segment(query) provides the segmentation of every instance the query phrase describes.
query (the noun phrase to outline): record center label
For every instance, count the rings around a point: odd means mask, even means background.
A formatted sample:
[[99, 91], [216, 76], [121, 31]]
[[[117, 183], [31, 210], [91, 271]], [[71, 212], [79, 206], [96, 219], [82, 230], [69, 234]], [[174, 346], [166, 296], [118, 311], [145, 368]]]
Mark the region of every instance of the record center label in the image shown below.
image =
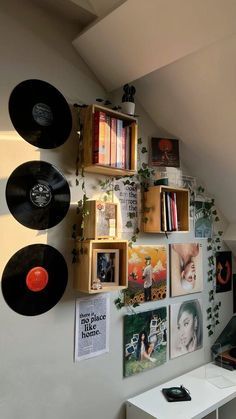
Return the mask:
[[43, 103], [38, 103], [36, 104], [35, 104], [32, 110], [32, 115], [36, 123], [42, 126], [46, 127], [52, 125], [53, 119], [53, 114], [51, 108], [47, 105]]
[[30, 199], [32, 203], [36, 206], [40, 208], [45, 207], [49, 204], [52, 198], [52, 195], [50, 187], [46, 185], [39, 183], [35, 185], [34, 185], [32, 189], [30, 191]]
[[42, 291], [46, 286], [48, 282], [48, 274], [46, 270], [42, 267], [38, 266], [40, 267], [35, 267], [31, 269], [28, 273], [26, 277], [26, 284], [29, 289], [34, 292]]

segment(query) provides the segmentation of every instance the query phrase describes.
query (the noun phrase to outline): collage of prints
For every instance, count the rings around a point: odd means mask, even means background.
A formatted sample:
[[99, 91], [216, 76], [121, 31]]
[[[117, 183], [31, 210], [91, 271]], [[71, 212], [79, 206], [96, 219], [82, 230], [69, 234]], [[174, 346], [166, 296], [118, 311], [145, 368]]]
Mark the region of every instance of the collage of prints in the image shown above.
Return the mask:
[[[204, 288], [203, 269], [203, 248], [198, 239], [211, 238], [213, 231], [213, 221], [208, 206], [208, 200], [196, 194], [196, 178], [182, 177], [182, 185], [190, 190], [190, 217], [193, 221], [194, 236], [197, 241], [168, 244], [168, 256], [167, 251], [167, 246], [159, 245], [134, 245], [129, 249], [128, 268], [128, 289], [126, 293], [126, 304], [132, 306], [139, 305], [148, 301], [164, 300], [169, 294], [170, 297], [189, 296], [180, 302], [176, 299], [169, 305], [169, 328], [168, 325], [168, 315], [166, 306], [155, 309], [124, 316], [124, 376], [126, 377], [163, 364], [167, 359], [167, 347], [169, 343], [169, 355], [170, 359], [198, 350], [203, 346], [203, 308], [202, 299], [198, 297]], [[216, 292], [231, 291], [232, 263], [232, 256], [230, 251], [216, 252]], [[179, 154], [178, 150], [170, 154], [175, 156], [176, 167], [179, 167]], [[169, 293], [167, 289], [167, 264], [169, 260]], [[156, 163], [161, 162], [160, 149], [156, 154]], [[152, 164], [154, 159], [153, 147], [157, 140], [152, 138]]]

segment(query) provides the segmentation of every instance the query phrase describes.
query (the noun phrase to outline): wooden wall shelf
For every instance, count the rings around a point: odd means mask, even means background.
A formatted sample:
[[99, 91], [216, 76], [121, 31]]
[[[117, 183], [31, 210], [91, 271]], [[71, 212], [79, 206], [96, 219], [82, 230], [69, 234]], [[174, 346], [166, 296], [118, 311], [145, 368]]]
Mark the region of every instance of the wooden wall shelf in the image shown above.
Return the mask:
[[[113, 292], [127, 288], [128, 284], [128, 240], [86, 240], [82, 242], [78, 241], [77, 243], [78, 259], [76, 266], [74, 282], [74, 288], [78, 291], [86, 293], [93, 294], [104, 292]], [[104, 253], [109, 252], [109, 250], [118, 250], [118, 281], [118, 285], [115, 283], [110, 285], [107, 283], [103, 285], [101, 289], [93, 289], [92, 284], [96, 273], [94, 267], [94, 258], [98, 250], [104, 251]], [[83, 249], [83, 253], [81, 255], [80, 251], [81, 245]]]
[[[173, 187], [169, 186], [159, 185], [157, 186], [151, 186], [148, 191], [144, 193], [144, 217], [146, 217], [146, 222], [144, 222], [142, 228], [143, 232], [150, 233], [160, 233], [181, 232], [181, 233], [190, 231], [189, 224], [189, 193], [188, 189], [178, 188]], [[176, 231], [171, 230], [163, 228], [163, 219], [165, 211], [164, 208], [164, 202], [163, 197], [165, 192], [175, 192], [176, 196], [177, 215], [178, 221], [178, 230]]]
[[[127, 176], [134, 175], [137, 170], [137, 123], [136, 118], [123, 113], [118, 112], [113, 110], [99, 105], [94, 104], [80, 110], [81, 119], [83, 126], [83, 149], [82, 166], [84, 167], [84, 171], [92, 173], [102, 174], [110, 176]], [[118, 168], [110, 165], [94, 164], [93, 161], [94, 127], [94, 115], [95, 111], [99, 111], [104, 112], [111, 117], [124, 121], [126, 124], [131, 126], [130, 151], [130, 169], [125, 169]]]

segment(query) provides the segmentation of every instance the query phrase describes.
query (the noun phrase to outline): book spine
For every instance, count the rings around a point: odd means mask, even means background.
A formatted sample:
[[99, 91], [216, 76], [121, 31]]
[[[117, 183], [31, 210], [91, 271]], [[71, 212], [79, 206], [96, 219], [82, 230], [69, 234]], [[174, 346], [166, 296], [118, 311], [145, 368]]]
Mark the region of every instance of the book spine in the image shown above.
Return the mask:
[[167, 229], [168, 231], [172, 231], [171, 214], [171, 207], [170, 196], [169, 192], [166, 192], [166, 200], [167, 216]]
[[171, 216], [172, 230], [175, 231], [177, 230], [177, 226], [176, 215], [177, 214], [176, 209], [176, 205], [174, 197], [174, 192], [170, 192], [170, 198]]
[[130, 169], [131, 165], [131, 160], [130, 162], [131, 156], [130, 150], [131, 140], [131, 128], [132, 127], [129, 126], [125, 127], [125, 169]]
[[101, 164], [105, 164], [105, 140], [106, 120], [106, 116], [105, 112], [98, 111], [94, 111], [94, 117], [93, 148], [93, 163]]
[[117, 156], [117, 136], [116, 132], [117, 130], [116, 125], [117, 127], [117, 122], [116, 118], [111, 118], [111, 142], [110, 147], [111, 145], [110, 154], [110, 162], [111, 166], [115, 167], [116, 166]]
[[162, 196], [162, 216], [161, 225], [162, 231], [167, 231], [167, 222], [166, 215], [167, 217], [166, 212], [166, 193], [167, 192], [163, 191]]
[[179, 230], [178, 221], [178, 216], [177, 205], [177, 201], [176, 192], [173, 193], [174, 205], [174, 218], [175, 228], [177, 232]]
[[111, 117], [108, 115], [106, 115], [105, 135], [105, 157], [104, 161], [106, 165], [110, 165], [111, 161], [110, 162], [110, 157], [111, 139]]
[[121, 164], [122, 169], [125, 169], [126, 153], [126, 128], [122, 128], [122, 166]]
[[117, 119], [117, 150], [116, 167], [118, 168], [122, 168], [122, 137], [123, 125], [123, 121], [119, 119]]

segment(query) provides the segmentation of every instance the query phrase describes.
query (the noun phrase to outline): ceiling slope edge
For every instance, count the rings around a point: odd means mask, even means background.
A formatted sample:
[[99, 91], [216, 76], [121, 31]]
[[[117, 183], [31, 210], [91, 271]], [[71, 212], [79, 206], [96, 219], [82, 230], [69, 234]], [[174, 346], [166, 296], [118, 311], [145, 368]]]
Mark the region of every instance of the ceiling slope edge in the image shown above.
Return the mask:
[[147, 2], [143, 0], [128, 0], [102, 19], [96, 22], [74, 39], [73, 44], [80, 55], [96, 75], [103, 86], [109, 91], [119, 88], [125, 83], [133, 81], [142, 77], [187, 55], [192, 53], [236, 32], [235, 22], [236, 18], [236, 2], [232, 0], [205, 0], [204, 2], [184, 0], [151, 0]]

